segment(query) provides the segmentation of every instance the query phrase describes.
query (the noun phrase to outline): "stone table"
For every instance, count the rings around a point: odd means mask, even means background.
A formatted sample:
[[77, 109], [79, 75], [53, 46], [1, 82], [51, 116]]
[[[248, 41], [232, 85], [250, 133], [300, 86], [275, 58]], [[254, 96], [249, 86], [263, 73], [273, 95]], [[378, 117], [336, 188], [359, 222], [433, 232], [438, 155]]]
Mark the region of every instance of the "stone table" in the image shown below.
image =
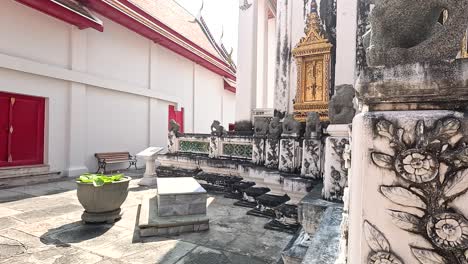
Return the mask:
[[207, 192], [196, 180], [190, 177], [183, 177], [181, 178], [157, 178], [157, 184], [158, 188], [156, 196], [143, 199], [141, 207], [141, 211], [138, 223], [141, 236], [153, 236], [176, 235], [182, 233], [203, 231], [209, 229], [209, 219], [206, 214], [207, 204]]

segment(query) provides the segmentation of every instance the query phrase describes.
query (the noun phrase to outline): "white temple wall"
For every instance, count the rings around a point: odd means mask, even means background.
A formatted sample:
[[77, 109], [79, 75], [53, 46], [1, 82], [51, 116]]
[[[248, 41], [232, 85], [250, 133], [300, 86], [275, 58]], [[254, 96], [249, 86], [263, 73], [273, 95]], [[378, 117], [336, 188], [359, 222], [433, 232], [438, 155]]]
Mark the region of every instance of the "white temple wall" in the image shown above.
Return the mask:
[[353, 85], [354, 83], [355, 62], [356, 50], [356, 38], [357, 16], [357, 0], [348, 0], [344, 1], [337, 1], [337, 39], [335, 85], [349, 84]]
[[267, 103], [266, 108], [273, 108], [274, 104], [275, 79], [276, 55], [276, 50], [277, 46], [276, 39], [276, 19], [271, 17], [268, 21], [268, 52], [267, 61], [268, 65], [267, 67], [268, 71], [267, 82]]
[[63, 171], [65, 175], [75, 176], [83, 172], [96, 170], [95, 152], [129, 151], [133, 154], [150, 145], [163, 146], [167, 145], [168, 105], [175, 105], [179, 110], [184, 107], [184, 127], [186, 132], [208, 132], [212, 121], [217, 118], [226, 126], [234, 121], [235, 96], [224, 89], [224, 81], [222, 77], [182, 57], [103, 17], [105, 31], [101, 32], [90, 29], [82, 30], [11, 0], [5, 0], [0, 11], [0, 34], [5, 37], [0, 39], [0, 91], [46, 97], [46, 122], [45, 162], [54, 170]]

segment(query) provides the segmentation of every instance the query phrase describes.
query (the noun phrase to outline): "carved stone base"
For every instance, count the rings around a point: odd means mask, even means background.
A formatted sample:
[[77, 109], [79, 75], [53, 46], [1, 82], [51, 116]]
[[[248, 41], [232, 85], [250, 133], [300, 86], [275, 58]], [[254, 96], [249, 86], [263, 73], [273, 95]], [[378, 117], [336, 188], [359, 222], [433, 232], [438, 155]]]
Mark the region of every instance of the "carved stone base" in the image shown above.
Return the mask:
[[324, 186], [322, 194], [323, 198], [327, 200], [341, 202], [342, 200], [344, 188], [347, 186], [347, 171], [345, 167], [345, 161], [343, 157], [343, 153], [347, 144], [349, 144], [348, 125], [331, 125], [326, 129], [330, 135], [326, 140], [325, 147], [324, 182]]
[[280, 152], [279, 145], [279, 140], [277, 139], [267, 139], [265, 143], [265, 167], [277, 169], [278, 168], [279, 160], [279, 150]]
[[301, 164], [301, 158], [300, 158], [302, 154], [300, 150], [299, 141], [294, 138], [282, 138], [280, 141], [280, 147], [279, 166], [279, 170], [282, 172], [293, 173], [297, 171]]
[[393, 111], [364, 113], [356, 116], [353, 122], [352, 163], [350, 189], [349, 240], [349, 264], [374, 263], [444, 263], [457, 264], [466, 263], [466, 254], [468, 247], [468, 218], [467, 193], [468, 187], [468, 147], [464, 138], [468, 133], [468, 122], [462, 113], [442, 110], [438, 111]]
[[252, 163], [256, 164], [257, 165], [263, 165], [265, 161], [265, 140], [262, 138], [256, 137], [255, 136], [253, 140], [252, 157]]
[[122, 215], [120, 207], [118, 210], [113, 211], [109, 212], [97, 213], [92, 213], [84, 211], [81, 217], [84, 222], [87, 223], [113, 223], [120, 219], [121, 219]]
[[301, 169], [301, 176], [308, 178], [317, 179], [322, 178], [322, 168], [321, 164], [322, 156], [322, 144], [321, 140], [317, 139], [304, 139], [303, 144], [302, 166]]

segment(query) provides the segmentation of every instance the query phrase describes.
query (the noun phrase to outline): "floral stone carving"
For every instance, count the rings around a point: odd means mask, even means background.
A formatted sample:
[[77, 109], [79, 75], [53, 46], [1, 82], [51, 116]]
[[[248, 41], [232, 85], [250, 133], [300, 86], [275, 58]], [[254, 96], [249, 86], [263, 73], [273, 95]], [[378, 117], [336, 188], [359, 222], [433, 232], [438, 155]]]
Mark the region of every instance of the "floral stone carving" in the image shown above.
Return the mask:
[[391, 251], [390, 244], [385, 236], [374, 226], [367, 221], [364, 221], [364, 232], [366, 240], [368, 244], [372, 251], [368, 257], [368, 264], [403, 264], [399, 257], [392, 252]]
[[[431, 244], [433, 248], [419, 248], [413, 245], [409, 245], [414, 256], [423, 264], [464, 264], [468, 263], [468, 220], [452, 203], [455, 199], [468, 192], [468, 146], [463, 138], [463, 133], [460, 119], [448, 117], [436, 121], [432, 127], [427, 127], [423, 120], [417, 121], [413, 136], [409, 134], [403, 129], [398, 127], [393, 123], [384, 119], [377, 121], [374, 128], [376, 134], [386, 139], [394, 153], [390, 154], [372, 151], [371, 156], [375, 165], [395, 172], [399, 180], [397, 184], [390, 186], [380, 186], [380, 193], [393, 203], [403, 208], [413, 209], [409, 210], [402, 209], [398, 210], [389, 209], [388, 213], [396, 226], [402, 230], [416, 234], [424, 238]], [[368, 262], [371, 263], [402, 263], [388, 260], [385, 262]], [[414, 214], [414, 209], [422, 212], [418, 215]]]

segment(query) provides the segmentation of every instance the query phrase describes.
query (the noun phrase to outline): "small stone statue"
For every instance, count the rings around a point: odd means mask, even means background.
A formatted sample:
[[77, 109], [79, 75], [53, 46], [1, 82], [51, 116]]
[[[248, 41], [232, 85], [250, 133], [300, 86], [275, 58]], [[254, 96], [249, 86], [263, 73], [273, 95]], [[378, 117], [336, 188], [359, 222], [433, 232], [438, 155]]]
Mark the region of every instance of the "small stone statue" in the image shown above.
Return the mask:
[[269, 124], [268, 133], [270, 139], [279, 139], [281, 136], [283, 130], [282, 129], [282, 125], [280, 121], [280, 117], [275, 116], [275, 117], [272, 118]]
[[335, 95], [333, 95], [329, 104], [329, 116], [331, 124], [347, 124], [351, 123], [355, 115], [355, 110], [353, 104], [353, 100], [355, 95], [355, 91], [352, 85], [338, 85], [335, 90]]
[[169, 123], [170, 123], [169, 133], [171, 133], [171, 132], [177, 137], [181, 136], [180, 129], [180, 125], [173, 119], [171, 119]]
[[218, 120], [214, 120], [211, 126], [211, 135], [216, 136], [223, 136], [227, 133], [226, 132], [224, 128]]
[[269, 123], [267, 118], [260, 118], [256, 119], [254, 127], [254, 135], [259, 137], [263, 137], [267, 135], [269, 126]]
[[364, 37], [364, 41], [367, 48], [367, 58], [369, 66], [393, 66], [403, 64], [422, 62], [435, 62], [455, 59], [460, 49], [460, 44], [468, 26], [468, 0], [426, 0], [422, 1], [394, 0], [370, 0], [371, 4], [375, 4], [370, 16], [371, 29]]
[[283, 130], [283, 135], [299, 136], [301, 132], [301, 126], [300, 122], [296, 121], [293, 116], [292, 114], [287, 114], [283, 121], [283, 126], [282, 124]]
[[306, 129], [304, 137], [307, 138], [314, 138], [318, 137], [321, 133], [321, 126], [319, 114], [315, 112], [309, 112], [306, 121]]

